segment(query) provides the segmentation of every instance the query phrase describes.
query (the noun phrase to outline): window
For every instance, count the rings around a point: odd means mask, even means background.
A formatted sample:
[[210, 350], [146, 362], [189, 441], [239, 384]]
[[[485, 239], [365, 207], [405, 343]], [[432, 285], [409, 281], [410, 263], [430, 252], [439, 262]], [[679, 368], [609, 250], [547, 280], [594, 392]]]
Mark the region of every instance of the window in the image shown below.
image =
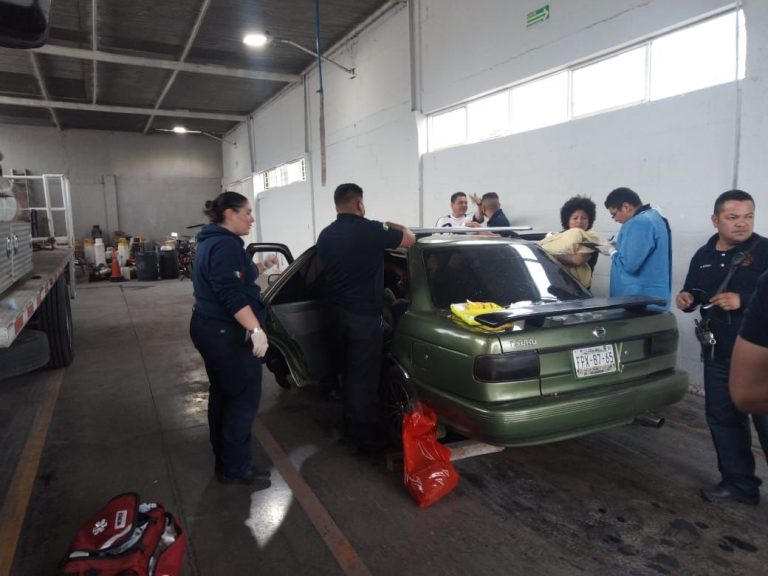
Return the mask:
[[[742, 12], [725, 15], [666, 35], [651, 41], [653, 64], [651, 69], [650, 88], [650, 100], [656, 100], [732, 81], [744, 77], [744, 56], [746, 49], [746, 30]], [[737, 16], [739, 31], [738, 59], [737, 56]]]
[[545, 127], [588, 115], [674, 96], [744, 78], [747, 42], [743, 11], [731, 9], [727, 12], [665, 34], [641, 41], [599, 59], [587, 59], [557, 72], [518, 84], [445, 111], [438, 112], [428, 116], [429, 150], [434, 151], [442, 148], [476, 142]]
[[512, 102], [513, 132], [518, 133], [564, 122], [568, 119], [568, 72], [562, 72], [541, 79], [523, 84], [511, 90]]
[[468, 139], [472, 142], [488, 139], [505, 135], [509, 132], [510, 106], [508, 90], [472, 102], [467, 105], [468, 125]]
[[301, 159], [281, 165], [265, 171], [257, 173], [254, 183], [254, 192], [259, 192], [277, 187], [288, 185], [292, 183], [306, 180], [305, 158]]
[[608, 58], [573, 71], [572, 82], [572, 115], [575, 117], [643, 102], [645, 97], [647, 46], [642, 47]]
[[436, 115], [431, 118], [431, 131], [430, 148], [434, 149], [438, 149], [466, 143], [466, 108], [462, 107], [451, 111]]
[[588, 292], [566, 271], [552, 260], [541, 248], [534, 246], [502, 244], [487, 244], [489, 245], [437, 247], [424, 251], [424, 261], [427, 273], [427, 280], [434, 306], [439, 309], [449, 309], [451, 304], [468, 301], [493, 302], [506, 306], [516, 302], [525, 301], [537, 302], [570, 300], [590, 297]]

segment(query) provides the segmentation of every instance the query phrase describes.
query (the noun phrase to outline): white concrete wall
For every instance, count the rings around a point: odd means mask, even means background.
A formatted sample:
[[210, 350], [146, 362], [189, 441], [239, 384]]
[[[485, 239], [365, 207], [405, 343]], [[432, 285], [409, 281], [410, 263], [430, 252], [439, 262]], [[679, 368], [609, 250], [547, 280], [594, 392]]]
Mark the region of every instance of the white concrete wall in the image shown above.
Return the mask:
[[[253, 114], [254, 149], [257, 173], [305, 155], [307, 163], [308, 181], [261, 192], [257, 199], [261, 237], [265, 241], [285, 241], [296, 255], [313, 244], [319, 232], [335, 218], [333, 192], [337, 184], [354, 181], [364, 188], [367, 217], [416, 225], [419, 221], [419, 160], [416, 129], [410, 101], [409, 28], [408, 11], [401, 6], [367, 29], [363, 36], [333, 56], [335, 60], [358, 69], [357, 77], [352, 79], [340, 69], [326, 63], [323, 68], [325, 110], [327, 183], [322, 185], [320, 156], [318, 75], [316, 69], [306, 76], [306, 83], [292, 88]], [[240, 174], [226, 162], [227, 151], [224, 143], [224, 181], [236, 180]], [[247, 140], [246, 130], [230, 132], [240, 143]]]
[[[310, 179], [305, 185], [314, 198], [312, 240], [333, 217], [332, 190], [341, 181], [356, 181], [365, 188], [368, 216], [411, 224], [430, 223], [447, 212], [450, 193], [497, 191], [513, 223], [529, 224], [541, 231], [559, 228], [559, 206], [575, 193], [591, 195], [599, 207], [596, 231], [607, 237], [619, 230], [602, 207], [605, 195], [616, 186], [630, 186], [669, 217], [673, 232], [674, 269], [673, 292], [681, 287], [691, 255], [713, 232], [709, 219], [716, 196], [736, 184], [754, 195], [758, 204], [757, 231], [768, 235], [768, 217], [762, 217], [768, 197], [763, 188], [768, 178], [765, 150], [768, 121], [764, 104], [768, 99], [768, 2], [745, 1], [748, 44], [747, 77], [740, 85], [742, 101], [739, 111], [736, 85], [728, 84], [522, 134], [420, 156], [419, 136], [424, 116], [411, 112], [411, 59], [408, 10], [397, 9], [333, 56], [356, 69], [359, 77], [349, 81], [342, 72], [329, 66], [324, 67], [328, 182], [320, 184], [316, 71], [308, 75]], [[433, 111], [646, 37], [733, 3], [723, 0], [550, 0], [551, 19], [526, 29], [525, 14], [541, 5], [529, 2], [412, 0], [415, 4], [416, 96], [423, 112]], [[289, 123], [303, 114], [304, 102], [291, 93], [257, 113], [256, 149], [281, 150], [273, 164], [291, 160], [300, 136]], [[701, 381], [697, 346], [692, 337], [692, 316], [680, 314], [681, 367], [690, 371], [696, 385]], [[286, 190], [285, 202], [263, 202], [260, 219], [270, 223], [286, 219], [286, 210], [296, 209], [301, 198]], [[595, 293], [607, 292], [607, 259], [598, 263]], [[303, 247], [309, 237], [303, 228], [298, 233]], [[737, 149], [735, 135], [739, 125], [741, 134]]]
[[[221, 148], [215, 140], [200, 136], [148, 135], [120, 132], [71, 130], [61, 131], [51, 128], [4, 125], [0, 129], [0, 151], [4, 153], [3, 167], [6, 172], [28, 169], [33, 174], [62, 173], [68, 176], [70, 182], [75, 232], [78, 239], [89, 235], [92, 225], [99, 224], [106, 235], [118, 227], [129, 234], [161, 239], [174, 230], [183, 235], [185, 226], [203, 221], [202, 208], [205, 200], [215, 197], [220, 192], [222, 173]], [[117, 205], [117, 219], [108, 218], [107, 211], [110, 202]]]
[[267, 190], [259, 193], [257, 199], [259, 236], [261, 240], [279, 242], [288, 245], [295, 257], [313, 244], [315, 239], [312, 204], [311, 154], [307, 153], [305, 111], [304, 84], [299, 84], [288, 89], [280, 97], [261, 109], [253, 118], [253, 129], [255, 146], [256, 172], [264, 171], [306, 155], [307, 181], [293, 183], [287, 186]]
[[[419, 0], [423, 83], [423, 111], [429, 112], [548, 71], [687, 21], [734, 2], [726, 0], [552, 0], [547, 2], [491, 0], [448, 2], [441, 0]], [[546, 4], [551, 7], [551, 19], [526, 29], [526, 14]], [[745, 2], [749, 7], [760, 2]]]
[[222, 166], [223, 174], [227, 176], [224, 180], [225, 185], [251, 176], [252, 169], [251, 160], [250, 144], [248, 135], [247, 124], [243, 122], [223, 137], [229, 142], [222, 142], [221, 148], [222, 154]]
[[411, 110], [411, 102], [408, 10], [400, 7], [384, 17], [335, 57], [343, 63], [356, 67], [357, 77], [351, 80], [343, 70], [330, 66], [324, 66], [327, 163], [327, 181], [324, 187], [320, 181], [320, 165], [318, 120], [317, 71], [309, 75], [311, 123], [312, 175], [315, 198], [316, 233], [335, 218], [333, 192], [337, 185], [346, 182], [356, 182], [363, 188], [367, 217], [378, 220], [388, 220], [409, 225], [419, 224], [419, 163], [416, 128]]
[[284, 90], [281, 96], [264, 106], [253, 116], [254, 153], [256, 164], [256, 173], [301, 157], [305, 152], [305, 130], [304, 87], [301, 83]]
[[[714, 232], [709, 219], [716, 196], [734, 185], [751, 192], [758, 202], [757, 232], [768, 234], [768, 218], [760, 218], [760, 208], [768, 198], [763, 189], [767, 177], [765, 160], [766, 120], [764, 103], [768, 94], [766, 81], [768, 8], [765, 3], [745, 2], [748, 45], [747, 78], [741, 84], [743, 103], [739, 117], [735, 84], [724, 85], [514, 136], [425, 155], [423, 159], [424, 217], [444, 211], [444, 198], [450, 190], [497, 191], [513, 224], [530, 224], [537, 230], [556, 230], [559, 226], [558, 210], [563, 201], [575, 193], [591, 195], [599, 207], [596, 229], [604, 238], [619, 231], [601, 205], [608, 192], [618, 186], [629, 186], [667, 215], [673, 231], [673, 293], [681, 288], [692, 253]], [[680, 1], [676, 0], [596, 2], [550, 2], [551, 20], [526, 30], [525, 15], [534, 6], [492, 1], [469, 4], [422, 0], [423, 105], [426, 110], [440, 108], [659, 31], [730, 3], [719, 0]], [[680, 313], [681, 345], [680, 365], [691, 373], [697, 386], [701, 380], [698, 346], [691, 336], [693, 316]], [[594, 293], [607, 293], [608, 260], [603, 258], [597, 266]], [[734, 173], [736, 122], [742, 125], [738, 174]]]

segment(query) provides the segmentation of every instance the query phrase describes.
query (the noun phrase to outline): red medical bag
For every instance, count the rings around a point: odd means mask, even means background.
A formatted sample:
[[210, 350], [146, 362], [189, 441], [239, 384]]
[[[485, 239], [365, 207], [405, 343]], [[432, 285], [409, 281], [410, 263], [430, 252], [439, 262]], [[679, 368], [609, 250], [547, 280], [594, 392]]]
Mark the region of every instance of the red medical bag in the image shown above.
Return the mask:
[[137, 493], [125, 493], [112, 498], [106, 505], [81, 526], [61, 566], [60, 575], [65, 576], [179, 576], [183, 561], [186, 537], [177, 521], [160, 503], [140, 503]]

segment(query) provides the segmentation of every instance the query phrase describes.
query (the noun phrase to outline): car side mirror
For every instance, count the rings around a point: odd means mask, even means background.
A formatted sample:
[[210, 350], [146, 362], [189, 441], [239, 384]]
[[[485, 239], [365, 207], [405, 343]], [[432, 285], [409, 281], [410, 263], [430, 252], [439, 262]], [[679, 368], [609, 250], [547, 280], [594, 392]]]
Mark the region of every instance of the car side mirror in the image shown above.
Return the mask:
[[50, 26], [49, 16], [51, 0], [0, 0], [0, 46], [12, 48], [37, 48], [46, 43], [48, 39]]
[[273, 284], [280, 278], [281, 274], [277, 273], [273, 273], [275, 274], [269, 274], [267, 278], [268, 285], [270, 286]]

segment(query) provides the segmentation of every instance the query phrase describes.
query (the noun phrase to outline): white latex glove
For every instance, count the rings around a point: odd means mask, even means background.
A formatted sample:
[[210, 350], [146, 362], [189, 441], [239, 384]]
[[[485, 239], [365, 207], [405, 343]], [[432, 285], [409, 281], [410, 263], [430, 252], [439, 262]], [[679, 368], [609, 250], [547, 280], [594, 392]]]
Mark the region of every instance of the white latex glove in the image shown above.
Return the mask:
[[613, 243], [609, 242], [605, 243], [601, 243], [596, 246], [597, 250], [602, 254], [610, 256], [617, 251]]
[[266, 333], [262, 330], [255, 333], [251, 333], [250, 338], [253, 345], [253, 354], [255, 357], [262, 358], [265, 356], [268, 348], [268, 342]]

